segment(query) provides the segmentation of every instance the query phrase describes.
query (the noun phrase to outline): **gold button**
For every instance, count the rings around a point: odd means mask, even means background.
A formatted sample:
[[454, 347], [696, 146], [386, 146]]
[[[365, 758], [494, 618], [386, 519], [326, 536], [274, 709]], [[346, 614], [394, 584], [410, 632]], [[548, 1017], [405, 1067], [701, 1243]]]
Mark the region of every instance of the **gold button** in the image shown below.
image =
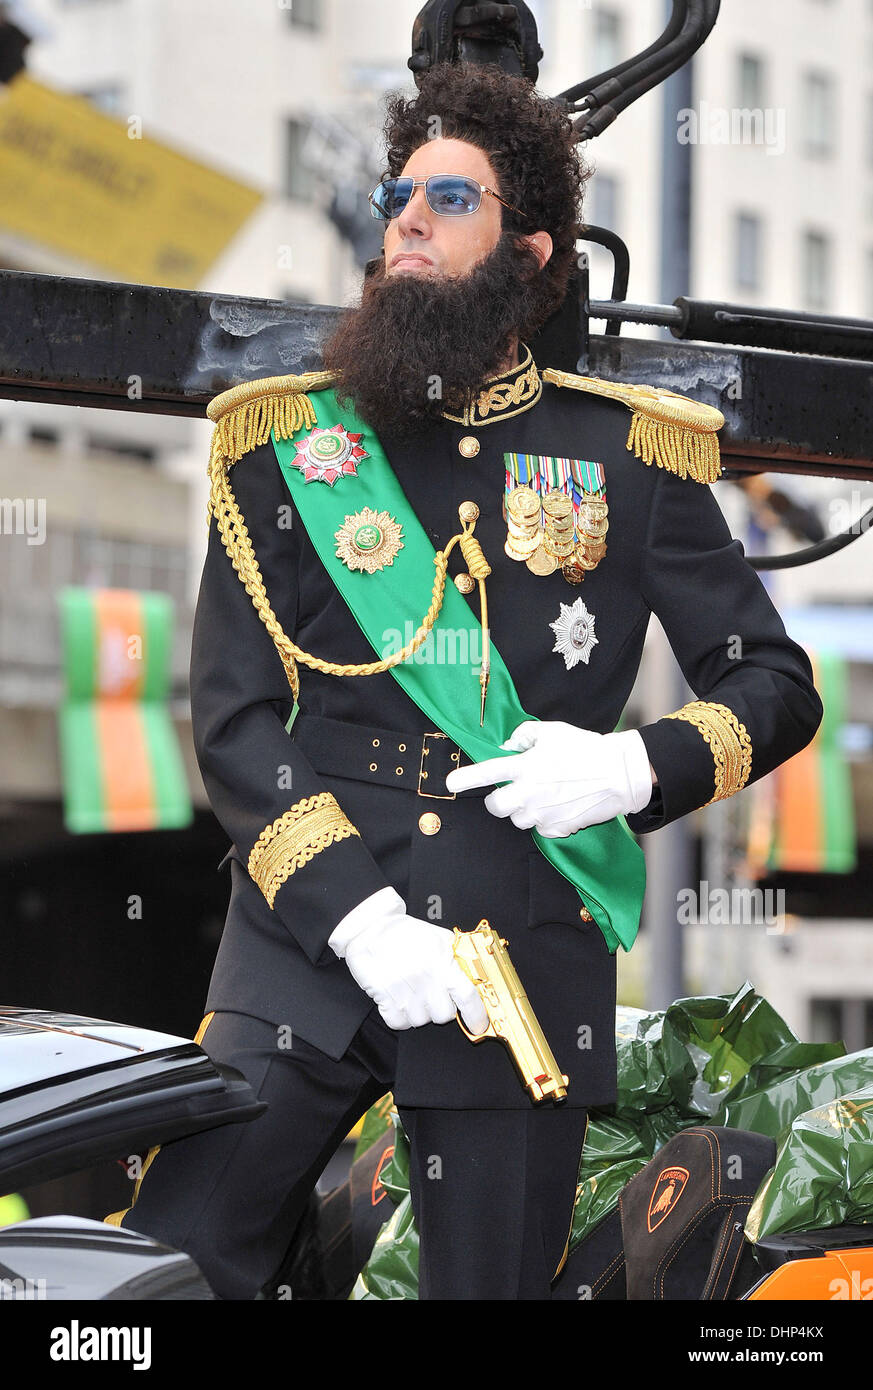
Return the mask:
[[398, 766], [395, 770], [396, 775], [402, 775], [403, 773], [403, 768], [402, 766]]
[[480, 450], [480, 442], [475, 436], [465, 436], [459, 442], [458, 448], [462, 456], [466, 458], [472, 458], [476, 456]]
[[428, 835], [434, 835], [439, 832], [441, 825], [441, 820], [439, 816], [433, 812], [423, 813], [419, 819], [419, 827], [423, 834]]
[[380, 740], [377, 738], [372, 741], [372, 746], [377, 748], [380, 744]]
[[377, 764], [374, 762], [369, 765], [371, 771], [376, 771], [377, 769]]
[[406, 747], [405, 743], [402, 743], [398, 745], [398, 751], [402, 752], [406, 751]]
[[580, 908], [579, 915], [582, 920], [590, 922], [594, 920], [591, 914], [585, 906]]
[[462, 573], [454, 577], [454, 582], [460, 593], [465, 594], [471, 593], [475, 589], [476, 585], [475, 581], [472, 576], [467, 573]]

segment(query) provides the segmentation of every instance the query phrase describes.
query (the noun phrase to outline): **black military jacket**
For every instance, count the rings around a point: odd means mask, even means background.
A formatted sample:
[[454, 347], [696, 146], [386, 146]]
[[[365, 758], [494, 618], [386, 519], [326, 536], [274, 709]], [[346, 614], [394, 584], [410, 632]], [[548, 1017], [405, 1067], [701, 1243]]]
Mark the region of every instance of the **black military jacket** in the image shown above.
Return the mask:
[[[443, 777], [452, 768], [427, 719], [392, 676], [338, 677], [300, 667], [299, 714], [287, 733], [294, 701], [275, 645], [227, 556], [213, 518], [193, 631], [191, 689], [194, 740], [210, 804], [231, 840], [232, 894], [205, 1009], [241, 1011], [273, 1021], [338, 1059], [373, 1004], [325, 943], [342, 916], [386, 883], [402, 894], [411, 915], [468, 930], [484, 917], [508, 940], [511, 956], [558, 1062], [570, 1079], [568, 1105], [609, 1104], [615, 1097], [615, 963], [596, 924], [580, 921], [578, 892], [545, 859], [530, 835], [484, 809], [485, 789], [447, 799]], [[748, 734], [752, 783], [810, 742], [823, 714], [806, 653], [788, 638], [778, 612], [727, 526], [710, 486], [642, 462], [626, 446], [631, 413], [621, 402], [542, 382], [539, 395], [495, 409], [475, 425], [442, 419], [414, 446], [380, 436], [394, 471], [436, 549], [459, 530], [458, 505], [470, 499], [481, 509], [475, 532], [492, 569], [487, 584], [490, 631], [528, 714], [606, 733], [616, 728], [637, 673], [651, 611], [659, 616], [686, 680], [699, 699], [728, 707]], [[372, 661], [375, 653], [328, 576], [292, 504], [271, 441], [252, 450], [230, 468], [230, 482], [247, 526], [270, 602], [285, 632], [306, 652], [345, 664]], [[598, 461], [603, 466], [610, 521], [607, 554], [576, 588], [558, 571], [542, 578], [505, 554], [504, 452]], [[453, 1022], [399, 1032], [395, 1098], [400, 1104], [442, 1107], [527, 1108], [531, 1103], [502, 1044], [490, 1039], [473, 1045]], [[626, 819], [634, 834], [650, 833], [708, 802], [715, 792], [714, 753], [695, 723], [664, 717], [640, 730], [659, 780], [648, 808]], [[271, 907], [246, 866], [260, 833], [301, 800], [326, 790], [360, 833], [332, 843], [288, 876]], [[568, 670], [551, 625], [580, 596], [594, 618], [597, 641], [587, 659]], [[458, 445], [473, 436], [481, 449], [467, 458]], [[478, 592], [470, 594], [471, 626], [479, 623]], [[526, 360], [496, 381], [513, 386]], [[354, 477], [340, 481], [355, 512]], [[450, 576], [466, 568], [457, 549], [450, 560]]]

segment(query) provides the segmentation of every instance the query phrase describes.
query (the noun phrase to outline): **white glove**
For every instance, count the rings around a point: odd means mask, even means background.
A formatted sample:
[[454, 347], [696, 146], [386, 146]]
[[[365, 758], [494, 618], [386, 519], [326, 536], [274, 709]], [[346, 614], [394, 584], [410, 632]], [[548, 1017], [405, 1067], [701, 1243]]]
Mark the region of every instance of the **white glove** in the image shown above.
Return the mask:
[[517, 757], [496, 758], [454, 769], [445, 780], [450, 792], [508, 782], [485, 797], [484, 804], [493, 815], [510, 818], [517, 827], [527, 830], [535, 828], [547, 839], [568, 836], [581, 828], [645, 809], [653, 793], [653, 779], [647, 751], [639, 731], [632, 730], [604, 735], [559, 721], [526, 721], [519, 725], [501, 747], [517, 752]]
[[488, 1016], [477, 991], [453, 956], [452, 931], [407, 915], [405, 902], [395, 890], [388, 886], [371, 895], [342, 919], [327, 941], [339, 958], [344, 958], [355, 981], [376, 1004], [387, 1026], [397, 1030], [451, 1021], [459, 1010], [469, 1031], [479, 1033], [488, 1028]]

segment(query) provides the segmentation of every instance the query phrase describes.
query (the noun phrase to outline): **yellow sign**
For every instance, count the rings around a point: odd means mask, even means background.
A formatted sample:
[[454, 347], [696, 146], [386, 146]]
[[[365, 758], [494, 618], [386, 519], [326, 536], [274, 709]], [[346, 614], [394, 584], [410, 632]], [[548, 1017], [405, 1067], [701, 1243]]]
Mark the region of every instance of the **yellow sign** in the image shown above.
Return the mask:
[[22, 73], [5, 89], [0, 104], [0, 228], [118, 274], [122, 279], [172, 287], [197, 288], [208, 269], [264, 197], [260, 191], [208, 167], [139, 132], [136, 116], [126, 122], [106, 115], [81, 98], [48, 88]]

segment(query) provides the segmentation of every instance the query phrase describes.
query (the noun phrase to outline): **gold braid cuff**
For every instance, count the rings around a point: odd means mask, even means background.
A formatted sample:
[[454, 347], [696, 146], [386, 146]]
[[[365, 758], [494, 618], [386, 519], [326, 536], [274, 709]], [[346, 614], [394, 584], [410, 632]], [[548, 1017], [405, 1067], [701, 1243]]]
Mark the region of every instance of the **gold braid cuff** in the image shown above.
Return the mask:
[[725, 423], [723, 414], [717, 408], [662, 388], [633, 384], [621, 384], [548, 368], [542, 372], [542, 379], [555, 385], [571, 387], [621, 401], [633, 411], [626, 447], [649, 466], [653, 463], [683, 478], [688, 477], [703, 483], [713, 483], [722, 475], [717, 432]]
[[[365, 676], [380, 673], [409, 659], [427, 637], [440, 612], [444, 595], [449, 553], [459, 543], [473, 575], [481, 580], [490, 571], [484, 560], [478, 565], [481, 549], [472, 534], [475, 518], [462, 521], [463, 529], [433, 556], [436, 570], [431, 604], [418, 629], [401, 650], [382, 660], [359, 664], [340, 664], [315, 657], [299, 648], [285, 633], [270, 604], [249, 534], [229, 481], [229, 468], [254, 447], [267, 443], [274, 427], [279, 438], [287, 438], [304, 426], [310, 428], [316, 424], [315, 410], [305, 391], [326, 388], [335, 380], [333, 372], [321, 371], [298, 376], [281, 376], [244, 383], [215, 397], [207, 407], [207, 416], [215, 422], [209, 465], [210, 490], [208, 520], [215, 516], [223, 545], [260, 618], [269, 631], [281, 659], [295, 701], [299, 698], [298, 662], [327, 674]], [[483, 611], [482, 625], [487, 631], [487, 616]]]
[[721, 703], [697, 701], [690, 702], [677, 711], [664, 717], [684, 720], [695, 725], [711, 748], [715, 763], [715, 793], [705, 805], [730, 796], [745, 786], [751, 771], [752, 744], [746, 728], [728, 707]]
[[299, 801], [262, 831], [249, 856], [248, 871], [272, 909], [277, 891], [288, 878], [331, 844], [359, 833], [330, 793], [323, 792]]

